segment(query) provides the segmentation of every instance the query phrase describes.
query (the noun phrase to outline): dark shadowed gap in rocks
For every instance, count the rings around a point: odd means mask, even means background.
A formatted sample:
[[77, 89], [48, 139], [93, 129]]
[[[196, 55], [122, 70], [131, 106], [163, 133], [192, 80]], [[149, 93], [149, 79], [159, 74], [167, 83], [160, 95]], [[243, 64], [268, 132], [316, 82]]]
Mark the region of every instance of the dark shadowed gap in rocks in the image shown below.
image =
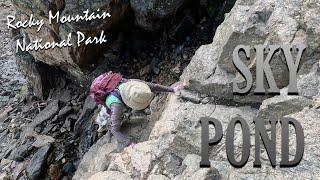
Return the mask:
[[[113, 43], [103, 48], [99, 47], [99, 51], [103, 52], [101, 56], [97, 56], [97, 63], [91, 65], [85, 64], [86, 72], [91, 80], [99, 74], [109, 70], [121, 72], [127, 78], [136, 78], [165, 85], [170, 85], [178, 81], [184, 69], [188, 65], [196, 50], [202, 45], [211, 43], [216, 29], [224, 19], [224, 14], [230, 11], [235, 1], [221, 0], [215, 1], [201, 0], [188, 3], [172, 17], [166, 25], [154, 32], [144, 30], [135, 25], [134, 12], [128, 13], [127, 17], [110, 33], [116, 35], [112, 39]], [[39, 87], [41, 97], [48, 100], [31, 99], [25, 98], [22, 105], [13, 106], [14, 110], [5, 121], [8, 122], [16, 117], [18, 111], [25, 122], [22, 127], [31, 120], [37, 118], [39, 122], [34, 129], [36, 133], [53, 137], [55, 139], [54, 146], [48, 160], [48, 172], [58, 170], [63, 171], [59, 176], [72, 176], [74, 166], [98, 139], [97, 128], [92, 122], [97, 111], [96, 106], [86, 98], [86, 91], [88, 87], [80, 88], [69, 75], [45, 64], [35, 61], [30, 57], [30, 64], [27, 60], [22, 65], [26, 75], [31, 75], [30, 71], [41, 74], [32, 77], [42, 77], [33, 81], [51, 82], [47, 87]], [[123, 124], [122, 131], [136, 142], [142, 142], [147, 140], [152, 129], [162, 112], [166, 99], [166, 94], [157, 95], [146, 114], [150, 114], [142, 117], [130, 112], [126, 114], [132, 118]], [[32, 158], [32, 154], [36, 152], [36, 147], [27, 148], [28, 155], [23, 154], [22, 158], [20, 153], [12, 150], [34, 143], [37, 138], [31, 138], [24, 142], [19, 137], [23, 130], [19, 129], [11, 135], [15, 138], [14, 143], [0, 153], [1, 158], [13, 159], [17, 157], [23, 160]], [[47, 79], [45, 75], [49, 71], [55, 71], [58, 76], [53, 79]], [[39, 116], [40, 110], [45, 111], [41, 114], [50, 114], [50, 117]], [[3, 131], [0, 135], [4, 137], [10, 132]], [[46, 108], [53, 106], [54, 112]], [[31, 54], [19, 54], [27, 57]], [[80, 136], [74, 136], [79, 130]], [[58, 103], [50, 101], [58, 99]], [[63, 165], [71, 165], [69, 169]], [[46, 89], [43, 93], [40, 89]], [[45, 140], [49, 137], [41, 137]], [[51, 177], [55, 175], [46, 175]]]
[[[184, 10], [176, 14], [169, 22], [166, 26], [155, 32], [146, 31], [134, 25], [134, 17], [131, 13], [123, 21], [126, 23], [120, 23], [118, 39], [111, 46], [107, 48], [102, 57], [100, 57], [97, 64], [92, 66], [95, 70], [91, 72], [91, 77], [94, 77], [102, 72], [109, 70], [121, 72], [126, 78], [136, 78], [168, 86], [178, 81], [184, 69], [189, 63], [195, 52], [200, 46], [211, 43], [217, 27], [223, 22], [225, 13], [229, 12], [236, 1], [228, 1], [220, 0], [215, 2], [202, 0], [203, 1], [194, 1], [185, 5]], [[129, 131], [130, 137], [137, 142], [141, 142], [147, 140], [154, 124], [160, 116], [165, 104], [166, 95], [162, 94], [161, 96], [157, 96], [151, 108], [151, 114], [147, 119], [139, 117], [133, 121], [130, 120], [123, 124], [122, 130]], [[132, 131], [128, 129], [137, 129]]]
[[162, 84], [169, 85], [177, 81], [182, 73], [183, 69], [187, 66], [195, 52], [200, 46], [211, 43], [216, 29], [223, 20], [225, 13], [230, 11], [235, 1], [228, 1], [220, 0], [215, 2], [202, 0], [200, 1], [193, 1], [185, 5], [184, 10], [179, 11], [169, 21], [166, 26], [154, 32], [144, 30], [138, 27], [134, 24], [135, 20], [133, 14], [129, 14], [115, 30], [118, 34], [116, 41], [106, 48], [102, 57], [98, 58], [98, 63], [91, 66], [91, 69], [95, 69], [92, 73], [92, 77], [107, 70], [119, 71], [125, 76], [131, 78], [138, 78]]
[[[127, 78], [136, 78], [168, 86], [178, 81], [184, 69], [189, 63], [196, 50], [202, 45], [211, 43], [216, 29], [222, 22], [224, 18], [224, 14], [230, 11], [235, 1], [225, 1], [221, 0], [216, 2], [208, 1], [194, 1], [185, 8], [185, 10], [181, 11], [173, 18], [169, 22], [166, 26], [155, 32], [146, 31], [138, 27], [134, 24], [134, 16], [130, 14], [118, 28], [118, 36], [115, 41], [104, 51], [102, 56], [98, 59], [97, 64], [93, 64], [88, 71], [92, 79], [101, 73], [110, 70], [120, 72]], [[152, 114], [141, 116], [137, 115], [131, 112], [126, 113], [131, 117], [122, 125], [122, 131], [136, 142], [142, 142], [148, 140], [151, 131], [155, 123], [160, 116], [166, 102], [166, 95], [162, 94], [157, 96], [145, 114]], [[82, 145], [80, 141], [80, 150], [81, 154], [89, 150], [90, 145]], [[85, 141], [81, 141], [85, 144], [91, 144], [95, 142], [90, 140], [92, 136]]]

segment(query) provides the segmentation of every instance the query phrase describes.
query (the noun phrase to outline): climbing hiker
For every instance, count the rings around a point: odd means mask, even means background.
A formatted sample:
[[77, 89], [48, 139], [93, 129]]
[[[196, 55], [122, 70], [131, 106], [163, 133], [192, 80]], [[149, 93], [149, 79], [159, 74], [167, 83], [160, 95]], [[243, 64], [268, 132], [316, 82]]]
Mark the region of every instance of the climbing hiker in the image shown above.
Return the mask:
[[125, 147], [133, 145], [135, 144], [120, 132], [120, 128], [123, 120], [124, 111], [127, 107], [137, 111], [142, 110], [148, 107], [153, 97], [153, 92], [168, 92], [175, 93], [179, 91], [184, 88], [184, 85], [180, 84], [169, 87], [152, 83], [151, 83], [136, 79], [124, 79], [120, 73], [114, 73], [110, 71], [101, 75], [94, 80], [90, 88], [90, 92], [89, 94], [94, 100], [97, 104], [102, 105], [102, 107], [96, 121], [98, 123], [99, 127], [98, 131], [102, 131], [103, 127], [107, 125], [109, 119], [109, 127], [108, 132], [115, 136], [119, 144]]

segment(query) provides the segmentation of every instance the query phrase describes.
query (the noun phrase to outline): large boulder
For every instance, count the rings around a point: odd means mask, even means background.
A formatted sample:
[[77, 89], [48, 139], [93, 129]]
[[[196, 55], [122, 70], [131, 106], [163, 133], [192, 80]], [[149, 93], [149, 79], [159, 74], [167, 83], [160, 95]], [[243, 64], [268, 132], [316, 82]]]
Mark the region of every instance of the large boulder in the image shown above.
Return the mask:
[[[33, 51], [29, 51], [36, 61], [40, 61], [52, 66], [58, 67], [63, 70], [70, 73], [79, 80], [83, 80], [83, 75], [84, 69], [95, 62], [100, 49], [104, 45], [82, 45], [78, 47], [76, 44], [76, 32], [79, 31], [83, 33], [86, 37], [93, 36], [98, 36], [103, 29], [106, 35], [110, 29], [118, 24], [119, 22], [124, 16], [129, 6], [129, 1], [125, 0], [115, 1], [111, 0], [103, 1], [99, 0], [83, 1], [66, 0], [64, 1], [46, 1], [42, 0], [37, 2], [29, 1], [14, 0], [13, 3], [16, 7], [17, 11], [16, 16], [17, 20], [29, 20], [31, 13], [36, 20], [44, 19], [44, 24], [38, 33], [37, 31], [38, 27], [23, 29], [20, 33], [21, 43], [24, 37], [28, 43], [37, 39], [42, 39], [42, 42], [59, 42], [64, 39], [66, 40], [69, 33], [74, 33], [71, 40], [72, 44], [72, 47], [57, 48], [47, 50]], [[69, 16], [84, 15], [84, 10], [89, 10], [89, 16], [91, 13], [100, 14], [103, 12], [110, 13], [112, 16], [105, 19], [98, 19], [91, 21], [80, 21], [63, 23], [58, 23], [54, 20], [50, 26], [49, 21], [49, 11], [52, 11], [54, 16], [56, 12], [60, 12], [60, 18], [63, 16]]]
[[[143, 179], [150, 179], [154, 177], [174, 179], [179, 179], [183, 174], [182, 179], [189, 176], [186, 167], [183, 162], [186, 157], [191, 154], [199, 154], [201, 145], [201, 129], [199, 123], [199, 117], [215, 117], [221, 121], [225, 130], [232, 117], [242, 116], [250, 125], [258, 111], [247, 106], [243, 107], [230, 107], [221, 105], [209, 104], [196, 104], [182, 100], [174, 95], [169, 96], [164, 110], [161, 117], [154, 125], [149, 137], [146, 141], [139, 143], [132, 147], [125, 148], [123, 152], [119, 153], [112, 151], [114, 140], [109, 145], [104, 138], [91, 148], [80, 164], [74, 179], [85, 177], [103, 171], [106, 173], [115, 171], [124, 173], [128, 175], [132, 178]], [[219, 176], [219, 170], [201, 170], [197, 175], [204, 174], [200, 177], [214, 177]], [[221, 158], [226, 161], [226, 155], [224, 151], [219, 151], [219, 153], [211, 156], [216, 156]], [[237, 138], [235, 144], [240, 146], [241, 142], [241, 138]], [[237, 131], [235, 135], [241, 137], [241, 131]], [[222, 142], [220, 148], [223, 148]], [[199, 163], [198, 161], [193, 163]]]
[[81, 163], [80, 163], [76, 172], [73, 178], [75, 179], [79, 179], [85, 176], [89, 176], [99, 172], [100, 171], [104, 171], [109, 163], [106, 157], [110, 152], [116, 151], [117, 147], [117, 145], [114, 138], [109, 144], [109, 139], [107, 135], [105, 135], [97, 141], [97, 143], [93, 145], [90, 149], [84, 156], [82, 159]]
[[[225, 20], [218, 28], [213, 40], [212, 44], [202, 46], [196, 52], [189, 65], [185, 70], [181, 80], [189, 82], [191, 88], [203, 93], [215, 96], [224, 97], [228, 99], [244, 99], [244, 97], [233, 96], [232, 88], [232, 84], [234, 80], [240, 84], [246, 85], [244, 80], [234, 66], [232, 59], [232, 54], [236, 46], [242, 44], [251, 46], [251, 58], [247, 62], [245, 57], [241, 56], [243, 61], [250, 67], [254, 83], [256, 74], [255, 53], [253, 47], [260, 44], [267, 45], [297, 44], [302, 43], [306, 44], [307, 48], [300, 61], [300, 65], [309, 67], [318, 62], [320, 58], [319, 47], [319, 39], [320, 27], [319, 25], [320, 17], [315, 15], [320, 9], [319, 3], [312, 1], [305, 1], [301, 0], [293, 2], [289, 1], [275, 1], [277, 0], [258, 1], [238, 0], [231, 12], [227, 14]], [[280, 88], [288, 86], [289, 74], [283, 53], [275, 54], [270, 64], [277, 86]], [[245, 95], [245, 102], [260, 102], [266, 98], [256, 96], [252, 99]], [[298, 74], [304, 74], [309, 72], [301, 68]], [[296, 53], [293, 53], [295, 58]]]
[[[254, 154], [254, 149], [252, 149], [250, 157], [246, 166], [242, 168], [236, 169], [232, 168], [232, 169], [228, 174], [228, 178], [235, 179], [259, 179], [262, 177], [266, 179], [317, 179], [320, 174], [320, 169], [318, 165], [319, 159], [319, 151], [315, 150], [320, 146], [318, 139], [319, 135], [319, 130], [318, 126], [315, 126], [318, 122], [320, 118], [320, 111], [315, 107], [308, 108], [296, 113], [291, 114], [286, 116], [287, 117], [295, 118], [302, 125], [304, 132], [305, 142], [303, 159], [298, 166], [289, 169], [283, 168], [279, 168], [278, 164], [281, 160], [281, 135], [280, 126], [278, 122], [277, 128], [276, 149], [277, 157], [277, 168], [272, 168], [268, 159], [268, 156], [265, 150], [262, 151], [261, 156], [262, 168], [253, 168]], [[296, 141], [295, 136], [291, 135], [289, 138], [289, 154], [294, 155], [296, 150]], [[290, 134], [294, 132], [294, 127], [289, 127]]]
[[293, 96], [287, 95], [287, 89], [282, 89], [280, 95], [264, 100], [261, 105], [257, 117], [258, 117], [267, 121], [267, 122], [272, 118], [276, 118], [278, 119], [283, 117], [286, 115], [301, 111], [301, 110], [314, 104], [314, 102], [310, 99], [306, 98], [302, 96]]
[[201, 159], [202, 158], [198, 155], [194, 154], [190, 154], [186, 156], [187, 157], [183, 160], [182, 164], [186, 167], [182, 174], [177, 176], [174, 178], [175, 180], [184, 179], [192, 180], [193, 179], [227, 179], [229, 172], [231, 169], [227, 162], [223, 162], [211, 161], [210, 163], [212, 167], [210, 168], [200, 168], [199, 163]]
[[26, 169], [26, 173], [29, 179], [34, 180], [41, 178], [41, 175], [45, 172], [46, 168], [47, 158], [49, 154], [51, 149], [51, 145], [50, 144], [48, 145], [43, 147], [36, 152], [28, 164]]

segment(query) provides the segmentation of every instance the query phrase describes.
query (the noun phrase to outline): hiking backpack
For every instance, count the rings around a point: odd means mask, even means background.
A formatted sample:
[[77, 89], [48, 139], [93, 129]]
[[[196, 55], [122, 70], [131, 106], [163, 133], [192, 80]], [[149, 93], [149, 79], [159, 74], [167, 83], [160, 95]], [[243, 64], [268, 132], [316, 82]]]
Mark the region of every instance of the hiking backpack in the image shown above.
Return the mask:
[[108, 72], [103, 74], [97, 77], [93, 82], [90, 88], [89, 96], [98, 104], [100, 104], [104, 105], [106, 97], [111, 93], [113, 93], [118, 85], [122, 80], [122, 75], [118, 73], [114, 73], [111, 71]]

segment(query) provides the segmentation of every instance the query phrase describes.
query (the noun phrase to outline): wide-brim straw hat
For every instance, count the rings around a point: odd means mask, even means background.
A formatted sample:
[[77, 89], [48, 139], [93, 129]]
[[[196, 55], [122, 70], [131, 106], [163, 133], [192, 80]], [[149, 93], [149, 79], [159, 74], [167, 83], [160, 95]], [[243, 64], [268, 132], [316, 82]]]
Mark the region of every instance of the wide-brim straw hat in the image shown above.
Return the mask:
[[130, 81], [123, 84], [123, 87], [120, 92], [123, 102], [128, 106], [134, 110], [142, 110], [148, 107], [153, 97], [153, 94], [149, 86], [146, 84], [142, 82], [134, 81]]

